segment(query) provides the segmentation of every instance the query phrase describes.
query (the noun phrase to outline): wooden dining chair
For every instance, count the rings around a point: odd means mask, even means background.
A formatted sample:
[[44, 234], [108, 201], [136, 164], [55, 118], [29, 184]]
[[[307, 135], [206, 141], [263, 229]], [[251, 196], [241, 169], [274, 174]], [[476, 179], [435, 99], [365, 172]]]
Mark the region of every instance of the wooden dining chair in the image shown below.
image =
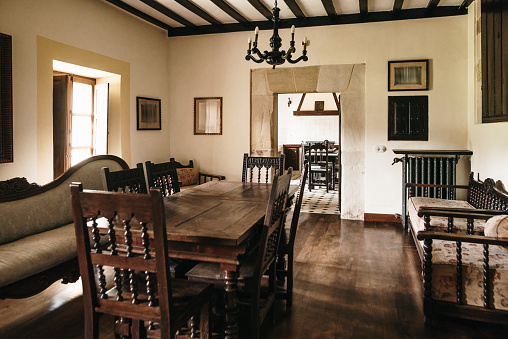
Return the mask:
[[[257, 251], [246, 255], [240, 267], [238, 280], [240, 289], [247, 297], [246, 303], [250, 310], [250, 322], [249, 335], [253, 338], [259, 338], [261, 325], [270, 313], [274, 317], [273, 307], [276, 296], [276, 274], [275, 259], [277, 254], [280, 236], [287, 211], [286, 207], [290, 182], [292, 173], [291, 166], [286, 175], [275, 176], [273, 182], [262, 229], [258, 244]], [[224, 280], [219, 278], [224, 274], [218, 263], [200, 263], [186, 274], [190, 281], [211, 282], [218, 286], [224, 287]], [[265, 272], [269, 273], [268, 283], [262, 284], [262, 279]], [[261, 294], [262, 286], [267, 289]]]
[[109, 191], [121, 192], [128, 193], [148, 193], [145, 178], [144, 172], [142, 164], [138, 164], [136, 168], [129, 169], [125, 170], [115, 171], [110, 171], [108, 167], [104, 167], [101, 169], [102, 175], [103, 189]]
[[333, 185], [334, 167], [334, 162], [330, 161], [329, 152], [329, 142], [326, 140], [322, 142], [309, 143], [308, 152], [307, 156], [309, 164], [309, 192], [316, 186], [324, 186], [327, 193]]
[[[166, 237], [166, 229], [164, 208], [160, 191], [152, 188], [148, 194], [127, 194], [112, 192], [84, 190], [80, 183], [71, 183], [71, 195], [80, 274], [82, 278], [85, 325], [85, 338], [99, 338], [99, 314], [103, 313], [115, 316], [115, 335], [136, 338], [174, 338], [178, 330], [186, 325], [193, 316], [200, 315], [200, 328], [201, 338], [210, 338], [210, 302], [213, 291], [212, 285], [171, 278]], [[113, 272], [114, 286], [108, 290], [106, 272]], [[107, 248], [102, 245], [105, 236]]]
[[257, 169], [257, 182], [261, 183], [262, 173], [264, 170], [264, 176], [263, 176], [265, 183], [269, 183], [269, 178], [277, 175], [281, 175], [284, 173], [284, 169], [285, 155], [283, 154], [277, 157], [259, 157], [249, 156], [246, 152], [244, 155], [243, 161], [242, 182], [253, 182], [254, 174]]
[[290, 308], [292, 307], [293, 285], [293, 272], [294, 250], [294, 246], [299, 219], [302, 202], [304, 194], [305, 186], [308, 174], [308, 163], [306, 163], [303, 168], [296, 197], [291, 223], [289, 228], [284, 228], [284, 233], [282, 233], [277, 256], [277, 277], [278, 283], [285, 284], [286, 288], [280, 287], [277, 288], [277, 299], [281, 299], [286, 300], [286, 307]]
[[179, 185], [178, 178], [175, 166], [171, 162], [167, 162], [155, 164], [150, 161], [146, 161], [145, 164], [147, 179], [149, 187], [160, 187], [162, 196], [168, 196], [181, 190]]

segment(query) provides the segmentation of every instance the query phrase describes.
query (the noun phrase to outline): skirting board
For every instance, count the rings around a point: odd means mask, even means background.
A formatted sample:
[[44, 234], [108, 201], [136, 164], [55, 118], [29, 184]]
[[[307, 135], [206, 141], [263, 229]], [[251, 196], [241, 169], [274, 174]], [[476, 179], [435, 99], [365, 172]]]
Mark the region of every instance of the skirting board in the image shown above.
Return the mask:
[[380, 214], [368, 213], [364, 213], [364, 221], [377, 222], [386, 222], [393, 223], [402, 224], [402, 220], [396, 217], [395, 214]]

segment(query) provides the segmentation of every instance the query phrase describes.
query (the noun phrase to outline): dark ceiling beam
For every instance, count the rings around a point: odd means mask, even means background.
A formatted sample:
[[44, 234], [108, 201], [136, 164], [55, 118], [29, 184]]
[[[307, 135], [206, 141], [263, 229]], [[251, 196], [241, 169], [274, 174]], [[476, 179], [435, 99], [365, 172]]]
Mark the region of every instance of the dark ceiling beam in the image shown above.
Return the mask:
[[440, 1], [441, 0], [430, 0], [427, 7], [429, 9], [433, 9], [437, 7]]
[[205, 11], [188, 0], [174, 0], [178, 3], [190, 11], [207, 21], [212, 24], [219, 25], [223, 24]]
[[474, 0], [464, 0], [462, 4], [458, 7], [462, 9], [463, 8], [468, 8], [469, 6]]
[[293, 13], [298, 19], [304, 19], [305, 17], [304, 13], [302, 11], [298, 5], [295, 0], [284, 0], [286, 4]]
[[363, 15], [367, 15], [368, 13], [368, 0], [359, 0], [360, 14]]
[[250, 4], [264, 16], [269, 20], [271, 20], [273, 16], [272, 12], [261, 3], [260, 0], [248, 0]]
[[396, 12], [402, 10], [402, 8], [404, 0], [395, 0], [394, 2], [393, 11]]
[[331, 17], [336, 16], [337, 14], [333, 4], [332, 0], [321, 0], [324, 7], [326, 11], [328, 16]]
[[[394, 21], [392, 10], [383, 12], [371, 12], [366, 15], [356, 14], [338, 15], [334, 17], [325, 16], [319, 17], [308, 17], [303, 21], [297, 18], [291, 19], [281, 19], [279, 28], [284, 29], [289, 29], [293, 24], [298, 28], [342, 24], [349, 24], [371, 22]], [[192, 28], [186, 27], [175, 27], [168, 32], [168, 36], [184, 36], [204, 34], [227, 33], [253, 30], [257, 26], [262, 30], [273, 30], [273, 24], [270, 19], [265, 21], [252, 22], [245, 24], [236, 23], [234, 24], [224, 24], [219, 26], [213, 25], [201, 26]], [[401, 10], [396, 20], [402, 20], [463, 15], [467, 14], [467, 8], [459, 9], [458, 6], [441, 6], [431, 11], [426, 8], [411, 9]], [[295, 37], [296, 41], [301, 38]]]
[[162, 22], [129, 5], [119, 0], [105, 0], [108, 2], [134, 15], [142, 19], [168, 31], [172, 29], [172, 27]]
[[195, 25], [181, 17], [180, 16], [158, 2], [153, 0], [141, 0], [142, 2], [163, 14], [168, 17], [176, 21], [185, 26], [190, 27], [194, 27]]
[[227, 14], [237, 21], [241, 23], [245, 23], [250, 22], [232, 7], [228, 4], [222, 0], [211, 0], [212, 2]]

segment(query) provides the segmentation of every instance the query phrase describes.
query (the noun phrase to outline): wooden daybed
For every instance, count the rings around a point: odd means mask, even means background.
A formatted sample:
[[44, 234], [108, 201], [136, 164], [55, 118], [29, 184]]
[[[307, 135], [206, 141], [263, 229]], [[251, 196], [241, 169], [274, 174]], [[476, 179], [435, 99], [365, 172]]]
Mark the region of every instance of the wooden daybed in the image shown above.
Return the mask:
[[27, 183], [26, 179], [18, 178], [0, 182], [0, 299], [29, 297], [42, 291], [61, 278], [62, 283], [75, 282], [79, 277], [79, 272], [69, 186], [71, 182], [80, 181], [86, 189], [102, 190], [101, 167], [108, 167], [115, 171], [130, 168], [121, 158], [111, 155], [92, 156], [72, 167], [54, 181], [42, 186]]
[[[471, 173], [468, 185], [444, 185], [406, 184], [410, 191], [408, 208], [409, 212], [410, 230], [414, 237], [416, 246], [421, 257], [423, 266], [424, 306], [425, 321], [428, 326], [439, 316], [447, 316], [464, 318], [508, 325], [508, 238], [488, 237], [484, 235], [485, 221], [496, 215], [508, 214], [508, 195], [496, 188], [494, 180], [488, 178], [483, 182], [474, 179]], [[442, 199], [423, 197], [412, 197], [411, 191], [417, 187], [423, 187], [425, 194], [430, 189], [442, 190], [450, 189], [448, 199]], [[456, 189], [467, 189], [467, 200], [458, 200], [454, 199]]]
[[[468, 185], [445, 185], [405, 184], [409, 189], [409, 211], [410, 231], [415, 239], [415, 243], [423, 262], [424, 311], [426, 324], [431, 324], [434, 318], [443, 315], [503, 324], [508, 325], [508, 238], [488, 237], [483, 234], [485, 221], [496, 215], [508, 214], [508, 194], [496, 188], [494, 180], [488, 178], [483, 182], [474, 179], [471, 172]], [[423, 187], [426, 193], [430, 189], [450, 189], [446, 199], [439, 199], [424, 197], [412, 197], [411, 191], [417, 187]], [[467, 189], [467, 200], [454, 200], [454, 194], [457, 189]]]

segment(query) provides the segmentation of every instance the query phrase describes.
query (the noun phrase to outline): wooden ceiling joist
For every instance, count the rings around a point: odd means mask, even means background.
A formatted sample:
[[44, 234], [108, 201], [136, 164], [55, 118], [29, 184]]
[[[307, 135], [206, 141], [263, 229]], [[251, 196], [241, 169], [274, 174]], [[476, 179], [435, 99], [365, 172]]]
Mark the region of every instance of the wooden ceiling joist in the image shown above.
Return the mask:
[[361, 15], [366, 15], [368, 12], [368, 0], [359, 0], [359, 4], [360, 12]]
[[261, 0], [248, 0], [249, 3], [264, 16], [269, 20], [271, 20], [273, 16], [272, 12], [259, 1]]
[[462, 4], [461, 4], [459, 8], [468, 8], [469, 6], [474, 0], [464, 0]]
[[232, 7], [228, 4], [222, 0], [211, 0], [212, 2], [227, 14], [237, 21], [241, 23], [245, 23], [250, 22]]
[[436, 8], [438, 5], [440, 1], [441, 0], [429, 0], [429, 2], [427, 8], [432, 9]]
[[333, 4], [332, 0], [321, 0], [326, 12], [329, 17], [332, 17], [337, 15], [336, 11]]
[[398, 12], [398, 11], [402, 10], [402, 8], [404, 0], [395, 0], [394, 3], [393, 10], [394, 12]]
[[195, 25], [190, 22], [186, 20], [163, 5], [156, 1], [152, 0], [140, 0], [144, 3], [149, 6], [168, 17], [174, 20], [187, 27], [194, 27]]
[[293, 13], [298, 19], [304, 19], [305, 17], [305, 16], [298, 4], [297, 4], [295, 0], [284, 0], [286, 4]]
[[208, 13], [188, 0], [175, 0], [176, 2], [195, 14], [212, 24], [219, 25], [223, 24]]
[[105, 0], [108, 2], [134, 15], [161, 28], [169, 31], [173, 28], [172, 27], [135, 8], [119, 0]]

